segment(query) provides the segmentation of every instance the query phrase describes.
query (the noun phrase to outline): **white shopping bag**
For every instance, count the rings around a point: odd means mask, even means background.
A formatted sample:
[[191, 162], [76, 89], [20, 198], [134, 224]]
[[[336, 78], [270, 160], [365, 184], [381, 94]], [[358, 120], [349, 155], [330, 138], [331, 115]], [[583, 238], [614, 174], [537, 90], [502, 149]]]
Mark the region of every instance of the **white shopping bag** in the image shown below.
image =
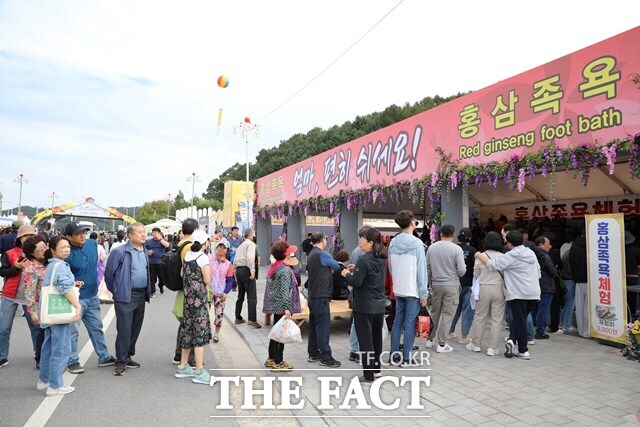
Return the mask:
[[291, 343], [302, 342], [301, 332], [299, 328], [294, 321], [290, 320], [283, 316], [271, 329], [268, 338], [277, 342], [285, 344]]
[[[60, 263], [56, 263], [52, 273], [49, 286], [43, 286], [41, 289], [40, 306], [41, 310], [40, 317], [40, 322], [51, 325], [72, 323], [76, 315], [76, 309], [71, 304], [63, 293], [59, 292], [57, 288], [53, 285], [57, 268]], [[79, 296], [79, 289], [75, 286], [73, 290], [76, 294], [77, 299]]]

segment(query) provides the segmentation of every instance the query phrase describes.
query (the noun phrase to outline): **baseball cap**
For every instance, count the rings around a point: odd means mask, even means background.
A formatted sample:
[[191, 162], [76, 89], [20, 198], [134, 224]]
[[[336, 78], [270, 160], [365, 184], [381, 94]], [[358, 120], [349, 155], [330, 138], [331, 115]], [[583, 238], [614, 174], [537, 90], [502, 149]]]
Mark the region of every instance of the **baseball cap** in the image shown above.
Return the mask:
[[470, 228], [464, 227], [466, 228], [462, 228], [459, 233], [459, 236], [462, 236], [468, 238], [468, 239], [472, 237], [472, 232]]
[[84, 232], [89, 230], [89, 228], [85, 226], [80, 225], [79, 222], [75, 221], [70, 221], [65, 227], [64, 231], [64, 235], [73, 235], [80, 234]]
[[23, 222], [18, 220], [17, 220], [12, 223], [12, 228], [16, 229], [16, 230], [20, 228], [23, 224]]
[[228, 241], [226, 239], [218, 242], [216, 246], [217, 247], [221, 245], [225, 246], [228, 250], [230, 246], [230, 245]]
[[200, 230], [196, 230], [192, 235], [192, 241], [194, 242], [198, 242], [203, 245], [208, 241], [209, 237], [204, 231]]

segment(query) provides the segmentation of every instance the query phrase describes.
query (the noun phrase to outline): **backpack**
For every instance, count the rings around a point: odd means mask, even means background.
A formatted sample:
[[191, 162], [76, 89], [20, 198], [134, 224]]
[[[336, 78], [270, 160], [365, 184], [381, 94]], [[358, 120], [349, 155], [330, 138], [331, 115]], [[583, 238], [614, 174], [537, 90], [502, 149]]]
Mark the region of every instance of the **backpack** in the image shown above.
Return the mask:
[[161, 261], [161, 268], [165, 278], [165, 287], [173, 291], [183, 290], [183, 279], [181, 274], [182, 266], [182, 262], [180, 254], [183, 249], [187, 244], [192, 243], [191, 241], [187, 241], [178, 246], [174, 246], [170, 249], [164, 252]]

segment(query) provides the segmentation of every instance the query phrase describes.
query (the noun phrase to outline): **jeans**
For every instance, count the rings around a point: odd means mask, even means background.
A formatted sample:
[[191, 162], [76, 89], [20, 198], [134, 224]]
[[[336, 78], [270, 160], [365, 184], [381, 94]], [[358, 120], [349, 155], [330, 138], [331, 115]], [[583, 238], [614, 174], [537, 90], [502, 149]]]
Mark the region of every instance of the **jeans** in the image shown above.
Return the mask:
[[[103, 363], [111, 357], [105, 342], [101, 317], [99, 300], [97, 295], [86, 299], [79, 299], [82, 310], [81, 319], [87, 331], [95, 351], [98, 356], [99, 363]], [[80, 320], [71, 327], [71, 354], [67, 365], [71, 365], [80, 361], [77, 352]]]
[[550, 308], [554, 294], [552, 293], [541, 293], [540, 301], [538, 305], [538, 309], [536, 321], [536, 332], [541, 335], [544, 334], [546, 326], [548, 325], [549, 321]]
[[[10, 339], [13, 324], [16, 312], [19, 304], [5, 298], [2, 298], [0, 305], [0, 359], [8, 359]], [[31, 317], [27, 310], [26, 305], [22, 305], [24, 312], [26, 313], [25, 318], [28, 324], [31, 334], [31, 338], [34, 352], [38, 353], [38, 338], [41, 331], [40, 327], [33, 324]]]
[[71, 332], [74, 327], [70, 324], [62, 324], [60, 325], [52, 325], [44, 330], [45, 336], [42, 348], [39, 375], [40, 382], [50, 382], [50, 387], [56, 389], [63, 386], [63, 373], [67, 365], [71, 349]]
[[322, 360], [328, 360], [332, 358], [332, 353], [329, 345], [330, 331], [330, 298], [308, 298], [309, 315], [308, 352], [309, 355], [314, 355], [320, 352]]
[[356, 353], [360, 352], [359, 351], [359, 347], [357, 335], [355, 327], [355, 321], [352, 319], [350, 330], [349, 338], [350, 344], [350, 348], [351, 352]]
[[248, 304], [248, 320], [256, 322], [257, 318], [256, 310], [257, 304], [257, 298], [256, 279], [250, 279], [250, 271], [248, 267], [238, 267], [236, 273], [238, 284], [238, 296], [235, 313], [236, 320], [242, 319], [241, 313], [245, 298], [246, 293]]
[[468, 335], [473, 321], [475, 310], [471, 308], [470, 302], [471, 292], [471, 286], [461, 286], [460, 293], [459, 303], [457, 308], [450, 328], [449, 333], [455, 332], [455, 328], [460, 316], [462, 316], [461, 333], [464, 337]]
[[116, 363], [121, 364], [126, 364], [131, 360], [131, 356], [135, 355], [135, 346], [142, 327], [145, 311], [145, 306], [146, 288], [144, 289], [132, 289], [130, 302], [126, 303], [115, 301], [116, 325], [117, 330], [116, 343]]
[[560, 326], [564, 329], [570, 329], [573, 325], [573, 312], [575, 305], [575, 281], [571, 280], [563, 280], [566, 288], [565, 304], [560, 317]]
[[396, 296], [396, 308], [395, 317], [391, 332], [391, 353], [399, 351], [400, 337], [404, 331], [403, 350], [403, 360], [409, 361], [415, 338], [416, 319], [420, 310], [420, 302], [418, 298], [414, 297], [404, 297]]

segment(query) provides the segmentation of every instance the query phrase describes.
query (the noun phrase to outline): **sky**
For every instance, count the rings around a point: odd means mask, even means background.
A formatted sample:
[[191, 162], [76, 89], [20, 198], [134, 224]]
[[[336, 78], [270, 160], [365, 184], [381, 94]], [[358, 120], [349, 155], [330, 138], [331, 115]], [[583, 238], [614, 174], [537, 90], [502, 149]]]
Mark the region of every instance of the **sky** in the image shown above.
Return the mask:
[[[0, 0], [0, 190], [3, 194], [3, 210], [18, 207], [20, 185], [13, 180], [22, 172], [28, 179], [22, 190], [22, 205], [51, 206], [51, 193], [56, 192], [55, 204], [76, 203], [89, 196], [104, 206], [134, 206], [182, 191], [190, 199], [193, 186], [186, 180], [194, 171], [202, 181], [195, 184], [196, 196], [205, 191], [208, 183], [236, 162], [245, 163], [245, 141], [231, 131], [247, 116], [262, 128], [259, 136], [249, 135], [249, 159], [253, 162], [259, 150], [276, 146], [283, 140], [316, 127], [327, 128], [395, 104], [413, 103], [427, 96], [446, 95], [480, 89], [637, 26], [637, 1], [618, 1], [605, 4], [594, 1], [475, 1], [437, 2], [418, 0], [233, 1], [87, 0]], [[215, 80], [223, 74], [231, 81], [227, 89], [218, 87]], [[222, 125], [217, 129], [218, 109], [224, 108]], [[314, 81], [315, 77], [339, 56], [339, 60]], [[284, 101], [311, 82], [305, 89], [280, 108]], [[361, 41], [340, 57], [351, 45], [364, 35]]]

